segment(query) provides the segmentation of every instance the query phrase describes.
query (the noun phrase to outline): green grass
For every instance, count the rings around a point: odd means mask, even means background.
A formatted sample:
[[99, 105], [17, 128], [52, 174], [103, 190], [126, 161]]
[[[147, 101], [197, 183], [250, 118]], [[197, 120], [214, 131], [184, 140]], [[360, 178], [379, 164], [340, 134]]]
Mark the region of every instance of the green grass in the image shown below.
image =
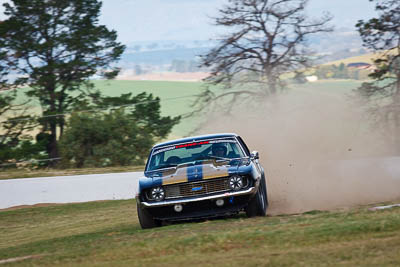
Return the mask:
[[[167, 115], [174, 116], [181, 115], [188, 112], [192, 103], [196, 98], [192, 96], [200, 93], [202, 82], [180, 82], [158, 81], [125, 81], [117, 80], [115, 81], [95, 81], [95, 86], [106, 95], [111, 96], [118, 96], [122, 94], [129, 93], [138, 94], [144, 91], [160, 97], [161, 103], [162, 113]], [[186, 98], [180, 98], [175, 100], [170, 98], [186, 97], [184, 96], [191, 96]]]
[[36, 265], [45, 266], [64, 265], [73, 266], [78, 264], [85, 266], [99, 265], [106, 266], [198, 266], [290, 266], [294, 265], [315, 266], [327, 265], [368, 266], [398, 266], [400, 262], [400, 208], [371, 212], [365, 207], [343, 211], [321, 212], [316, 211], [298, 215], [268, 217], [248, 219], [242, 216], [232, 218], [198, 222], [174, 224], [149, 230], [141, 230], [138, 223], [134, 199], [123, 201], [110, 201], [28, 208], [0, 212], [0, 260], [31, 255], [37, 257], [13, 263], [13, 265]]

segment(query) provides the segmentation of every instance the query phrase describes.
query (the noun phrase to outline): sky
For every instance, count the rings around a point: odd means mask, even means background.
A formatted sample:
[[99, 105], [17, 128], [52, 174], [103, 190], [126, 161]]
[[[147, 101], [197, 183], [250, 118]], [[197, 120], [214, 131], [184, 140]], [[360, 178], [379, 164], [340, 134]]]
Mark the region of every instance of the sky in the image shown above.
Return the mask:
[[[119, 40], [125, 44], [131, 44], [136, 42], [145, 41], [174, 40], [207, 40], [216, 37], [221, 31], [212, 25], [212, 17], [217, 15], [217, 11], [227, 0], [103, 0], [102, 12], [100, 18], [100, 23], [106, 25], [109, 29], [113, 29], [118, 32]], [[354, 26], [358, 19], [368, 19], [376, 15], [374, 8], [374, 4], [366, 0], [310, 0], [307, 9], [309, 17], [318, 17], [325, 11], [330, 12], [334, 17], [332, 23], [337, 29], [345, 27], [350, 30], [354, 30]], [[4, 10], [2, 4], [11, 0], [0, 0], [0, 20], [6, 18], [3, 14]]]

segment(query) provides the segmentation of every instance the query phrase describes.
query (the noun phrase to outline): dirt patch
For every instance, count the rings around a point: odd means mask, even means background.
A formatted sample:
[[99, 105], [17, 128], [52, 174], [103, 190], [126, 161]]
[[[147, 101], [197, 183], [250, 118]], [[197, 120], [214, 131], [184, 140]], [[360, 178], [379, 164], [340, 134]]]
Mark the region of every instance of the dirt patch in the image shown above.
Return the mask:
[[364, 113], [344, 96], [322, 92], [304, 92], [294, 91], [266, 103], [255, 103], [233, 112], [233, 116], [221, 117], [221, 114], [213, 115], [212, 119], [202, 131], [202, 133], [220, 132], [234, 132], [240, 134], [251, 149], [260, 151], [260, 159], [266, 171], [270, 209], [269, 214], [299, 213], [312, 210], [322, 210], [394, 200], [400, 196], [400, 157], [390, 157], [392, 148], [387, 146], [379, 132], [375, 132], [369, 127]]
[[15, 262], [22, 261], [28, 259], [39, 258], [45, 255], [30, 255], [28, 256], [18, 257], [6, 259], [0, 260], [0, 264], [10, 263]]

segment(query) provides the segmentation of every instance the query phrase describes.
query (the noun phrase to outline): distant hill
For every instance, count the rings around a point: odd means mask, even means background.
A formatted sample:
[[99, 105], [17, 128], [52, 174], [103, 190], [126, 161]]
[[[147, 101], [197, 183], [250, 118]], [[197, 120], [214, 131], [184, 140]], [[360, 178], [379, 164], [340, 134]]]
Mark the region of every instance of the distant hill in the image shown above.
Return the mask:
[[346, 65], [350, 63], [361, 62], [372, 64], [373, 63], [373, 59], [377, 57], [377, 54], [375, 54], [369, 53], [371, 54], [366, 54], [364, 55], [346, 58], [334, 61], [328, 62], [321, 65], [339, 65], [342, 63], [344, 63]]
[[[125, 52], [122, 56], [119, 65], [123, 68], [132, 68], [136, 65], [150, 65], [157, 69], [168, 64], [172, 64], [173, 60], [190, 61], [198, 59], [197, 56], [206, 54], [209, 50], [218, 45], [218, 40], [159, 40], [157, 41], [144, 41], [129, 43]], [[307, 39], [307, 45], [320, 59], [316, 62], [321, 63], [335, 61], [341, 58], [347, 58], [351, 56], [356, 56], [367, 53], [362, 47], [362, 43], [358, 33], [353, 29], [341, 28], [331, 33], [317, 34]]]
[[362, 62], [372, 64], [374, 59], [378, 58], [384, 52], [380, 53], [371, 53], [358, 56], [350, 57], [338, 60], [327, 62], [321, 65], [339, 65], [342, 63], [344, 63], [346, 65], [350, 63]]

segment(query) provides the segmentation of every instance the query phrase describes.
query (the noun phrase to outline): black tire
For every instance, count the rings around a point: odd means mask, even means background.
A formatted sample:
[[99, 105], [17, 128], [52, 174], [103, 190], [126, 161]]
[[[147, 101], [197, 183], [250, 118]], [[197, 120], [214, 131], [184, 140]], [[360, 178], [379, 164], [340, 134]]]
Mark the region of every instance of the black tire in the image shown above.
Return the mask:
[[261, 216], [266, 216], [266, 214], [268, 206], [268, 202], [267, 193], [266, 182], [264, 176], [262, 176], [258, 190], [254, 197], [249, 201], [248, 205], [245, 209], [246, 214], [248, 217]]
[[258, 215], [261, 216], [266, 216], [268, 207], [268, 197], [267, 192], [266, 181], [264, 176], [263, 174], [261, 181], [260, 180], [262, 191], [262, 195], [261, 193], [262, 198], [262, 202], [263, 204], [260, 209]]
[[139, 222], [142, 228], [143, 229], [147, 229], [161, 226], [161, 221], [154, 219], [148, 211], [140, 207], [139, 203], [137, 203], [137, 211]]

